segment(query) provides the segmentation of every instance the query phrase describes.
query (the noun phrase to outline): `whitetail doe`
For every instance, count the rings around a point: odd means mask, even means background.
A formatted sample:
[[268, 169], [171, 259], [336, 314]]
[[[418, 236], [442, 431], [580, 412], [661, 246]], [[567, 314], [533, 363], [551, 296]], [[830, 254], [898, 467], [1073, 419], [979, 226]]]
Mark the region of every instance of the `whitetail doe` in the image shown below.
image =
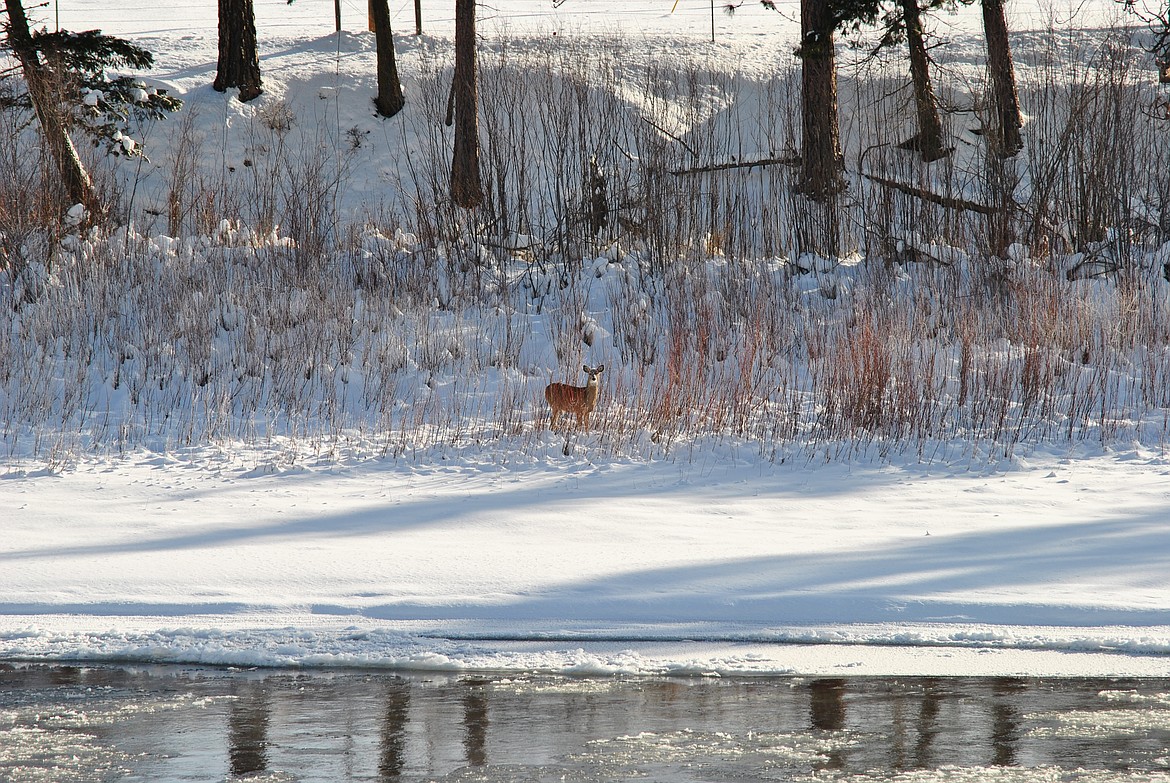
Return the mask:
[[566, 412], [576, 415], [578, 425], [588, 429], [588, 416], [595, 408], [599, 391], [598, 375], [604, 370], [604, 364], [594, 368], [584, 365], [583, 369], [589, 376], [584, 388], [560, 383], [550, 383], [545, 390], [545, 397], [552, 411], [550, 428], [554, 428], [561, 413]]

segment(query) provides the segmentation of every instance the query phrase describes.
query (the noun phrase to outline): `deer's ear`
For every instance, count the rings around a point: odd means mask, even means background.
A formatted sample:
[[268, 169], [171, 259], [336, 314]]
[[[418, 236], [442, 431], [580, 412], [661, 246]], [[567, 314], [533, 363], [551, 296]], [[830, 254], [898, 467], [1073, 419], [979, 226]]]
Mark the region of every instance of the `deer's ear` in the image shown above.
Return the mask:
[[583, 366], [583, 370], [588, 373], [590, 370], [589, 366], [586, 364], [584, 365]]
[[604, 371], [605, 367], [604, 363], [600, 365], [596, 368], [596, 372], [600, 373], [600, 372]]

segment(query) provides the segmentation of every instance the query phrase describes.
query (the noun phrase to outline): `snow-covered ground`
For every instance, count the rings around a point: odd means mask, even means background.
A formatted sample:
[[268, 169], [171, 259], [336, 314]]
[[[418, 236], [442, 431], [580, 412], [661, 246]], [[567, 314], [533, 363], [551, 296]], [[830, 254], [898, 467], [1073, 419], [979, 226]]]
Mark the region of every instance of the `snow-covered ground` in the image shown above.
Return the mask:
[[0, 485], [0, 514], [6, 521], [0, 552], [0, 654], [7, 657], [69, 657], [267, 665], [311, 664], [607, 672], [1066, 674], [1166, 674], [1170, 653], [1170, 536], [1170, 461], [1153, 455], [1038, 456], [979, 473], [915, 467], [769, 466], [715, 452], [691, 462], [589, 464], [572, 460], [516, 469], [485, 464], [312, 466], [287, 472], [145, 454], [123, 461], [93, 461], [61, 474], [7, 474]]
[[[309, 150], [326, 135], [336, 144], [362, 140], [361, 150], [351, 150], [344, 183], [337, 193], [342, 215], [358, 220], [395, 200], [388, 193], [405, 168], [403, 157], [415, 156], [421, 134], [416, 99], [423, 90], [419, 77], [452, 64], [453, 3], [422, 3], [424, 35], [416, 37], [413, 3], [391, 4], [397, 56], [407, 99], [405, 113], [391, 122], [375, 118], [370, 101], [376, 92], [375, 51], [364, 0], [342, 2], [342, 32], [335, 32], [334, 4], [326, 0], [255, 0], [264, 99], [245, 106], [211, 90], [217, 54], [215, 4], [189, 2], [154, 4], [140, 0], [58, 0], [36, 17], [52, 28], [90, 29], [126, 36], [155, 54], [155, 68], [144, 76], [186, 101], [186, 112], [195, 117], [194, 145], [206, 168], [245, 192], [244, 174], [266, 142], [250, 124], [266, 107], [284, 101], [297, 111], [289, 143]], [[724, 13], [725, 2], [715, 3], [715, 35], [712, 41], [712, 4], [701, 0], [643, 0], [635, 4], [606, 0], [507, 0], [480, 8], [477, 32], [481, 50], [490, 64], [566, 50], [593, 68], [599, 63], [628, 73], [630, 86], [622, 97], [632, 102], [645, 100], [646, 63], [673, 64], [725, 72], [741, 80], [741, 90], [759, 89], [758, 83], [794, 66], [799, 33], [799, 0], [781, 0], [771, 12], [754, 0], [739, 4], [734, 14]], [[172, 176], [181, 147], [178, 119], [143, 130], [136, 140], [143, 143], [151, 162], [119, 170], [124, 189], [136, 192], [132, 217], [139, 229], [153, 231], [152, 217], [167, 213], [165, 178]], [[1113, 0], [1009, 2], [1009, 22], [1018, 37], [1034, 36], [1037, 31], [1135, 25]], [[935, 54], [959, 80], [978, 79], [983, 67], [981, 16], [977, 5], [934, 13], [928, 24], [940, 45]], [[741, 138], [743, 159], [771, 154]], [[869, 50], [841, 46], [843, 61], [856, 60]], [[735, 112], [751, 114], [755, 100], [748, 92]], [[736, 104], [735, 96], [716, 95], [716, 109]], [[668, 129], [681, 135], [691, 128], [692, 118]], [[1029, 67], [1020, 59], [1020, 79], [1028, 78]], [[1063, 44], [1075, 48], [1075, 35]]]
[[[195, 446], [108, 456], [73, 455], [51, 467], [16, 452], [0, 469], [0, 657], [178, 661], [243, 665], [333, 665], [584, 673], [1166, 675], [1170, 668], [1170, 460], [1156, 445], [1019, 447], [1010, 461], [951, 459], [925, 466], [905, 458], [779, 464], [724, 439], [658, 462], [559, 455], [510, 461], [462, 450], [423, 461], [271, 458], [253, 447]], [[560, 6], [510, 0], [493, 4], [481, 27], [487, 44], [504, 35], [624, 36], [654, 51], [702, 47], [709, 57], [763, 70], [792, 51], [796, 3], [780, 3], [780, 16], [747, 4], [734, 18], [718, 15], [716, 42], [710, 45], [710, 6], [685, 0], [628, 4], [605, 0], [569, 0]], [[353, 91], [337, 127], [378, 123], [367, 111], [373, 59], [362, 3], [343, 4], [346, 33], [334, 36], [331, 2], [257, 0], [266, 94], [305, 106]], [[48, 22], [127, 35], [157, 54], [152, 79], [169, 87], [205, 118], [211, 138], [222, 131], [224, 159], [247, 154], [232, 124], [252, 111], [209, 89], [215, 58], [214, 4], [64, 0], [40, 12]], [[448, 46], [451, 12], [424, 4], [426, 37], [401, 39], [406, 88], [415, 59]], [[360, 205], [384, 187], [384, 172], [373, 160], [356, 168], [345, 196]], [[1014, 23], [1021, 28], [1072, 18], [1067, 9], [1015, 2]], [[1079, 3], [1076, 24], [1104, 24], [1116, 19], [1112, 2]], [[975, 28], [974, 10], [942, 19], [959, 34]], [[394, 17], [400, 33], [413, 27], [408, 3]]]
[[[569, 34], [613, 34], [673, 37], [681, 44], [691, 39], [710, 39], [711, 4], [706, 0], [638, 0], [631, 2], [612, 0], [504, 0], [480, 8], [480, 25], [490, 34], [505, 31]], [[135, 38], [190, 36], [192, 41], [216, 30], [216, 6], [190, 0], [162, 4], [136, 0], [55, 0], [40, 11], [43, 21], [73, 30], [94, 28]], [[315, 37], [335, 32], [335, 4], [330, 0], [254, 0], [259, 38], [287, 36]], [[1062, 25], [1096, 26], [1120, 18], [1114, 0], [1014, 0], [1006, 5], [1010, 25], [1018, 30], [1046, 27], [1051, 19]], [[743, 46], [743, 38], [771, 36], [779, 26], [787, 36], [799, 28], [799, 0], [776, 0], [777, 12], [765, 10], [759, 3], [741, 3], [733, 15], [723, 12], [728, 2], [715, 2], [716, 38], [725, 37], [729, 46]], [[454, 23], [454, 3], [422, 0], [424, 32], [450, 34]], [[946, 29], [977, 30], [981, 22], [978, 7], [943, 13], [935, 22]], [[342, 28], [351, 31], [366, 30], [367, 13], [365, 0], [342, 0]], [[400, 34], [414, 32], [414, 4], [400, 3], [391, 5], [392, 23]], [[214, 48], [201, 44], [204, 53], [214, 55]]]

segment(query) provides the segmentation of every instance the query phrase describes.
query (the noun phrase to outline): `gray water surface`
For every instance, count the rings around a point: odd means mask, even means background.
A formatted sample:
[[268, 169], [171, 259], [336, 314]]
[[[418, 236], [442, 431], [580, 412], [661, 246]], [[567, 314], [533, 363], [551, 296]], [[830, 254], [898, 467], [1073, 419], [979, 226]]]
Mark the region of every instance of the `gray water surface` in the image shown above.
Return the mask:
[[579, 782], [598, 781], [1091, 781], [1170, 780], [1170, 680], [1061, 680], [959, 678], [581, 679], [533, 675], [522, 677], [407, 675], [350, 671], [243, 671], [184, 667], [76, 666], [0, 663], [0, 781], [151, 781], [498, 781]]

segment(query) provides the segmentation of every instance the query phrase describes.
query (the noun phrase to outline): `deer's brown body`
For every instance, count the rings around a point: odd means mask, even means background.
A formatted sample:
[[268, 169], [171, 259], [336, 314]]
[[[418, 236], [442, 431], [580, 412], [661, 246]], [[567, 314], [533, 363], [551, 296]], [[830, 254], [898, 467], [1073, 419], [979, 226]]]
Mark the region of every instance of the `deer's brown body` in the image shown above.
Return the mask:
[[575, 414], [578, 425], [587, 428], [589, 415], [596, 406], [599, 390], [598, 376], [604, 369], [604, 364], [594, 368], [584, 365], [583, 369], [588, 375], [587, 384], [583, 387], [559, 383], [549, 384], [545, 390], [545, 397], [552, 411], [550, 427], [554, 427], [561, 413], [565, 412]]

